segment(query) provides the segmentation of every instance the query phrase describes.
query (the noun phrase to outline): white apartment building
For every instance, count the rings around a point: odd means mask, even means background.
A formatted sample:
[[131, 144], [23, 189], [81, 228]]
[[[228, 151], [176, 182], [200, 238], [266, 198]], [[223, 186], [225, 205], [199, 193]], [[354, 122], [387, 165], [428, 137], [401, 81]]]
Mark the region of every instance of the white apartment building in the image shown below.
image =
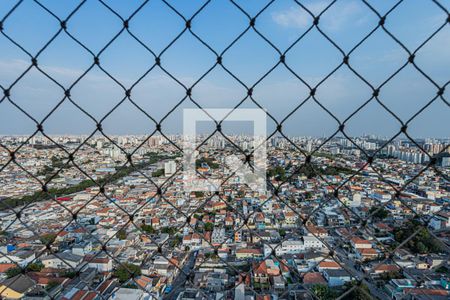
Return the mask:
[[176, 165], [175, 161], [171, 160], [172, 161], [165, 162], [164, 167], [165, 176], [172, 176], [176, 171]]

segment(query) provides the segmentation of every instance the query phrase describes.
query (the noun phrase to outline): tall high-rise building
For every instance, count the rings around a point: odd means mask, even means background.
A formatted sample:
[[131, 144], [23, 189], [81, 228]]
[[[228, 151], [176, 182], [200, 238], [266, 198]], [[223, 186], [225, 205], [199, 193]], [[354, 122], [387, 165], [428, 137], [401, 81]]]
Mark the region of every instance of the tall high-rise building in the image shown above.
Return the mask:
[[173, 175], [176, 171], [176, 165], [175, 161], [171, 160], [172, 161], [169, 161], [164, 164], [164, 168], [165, 176], [169, 176]]
[[98, 149], [104, 148], [103, 147], [103, 142], [99, 140], [98, 142], [97, 140], [96, 147]]

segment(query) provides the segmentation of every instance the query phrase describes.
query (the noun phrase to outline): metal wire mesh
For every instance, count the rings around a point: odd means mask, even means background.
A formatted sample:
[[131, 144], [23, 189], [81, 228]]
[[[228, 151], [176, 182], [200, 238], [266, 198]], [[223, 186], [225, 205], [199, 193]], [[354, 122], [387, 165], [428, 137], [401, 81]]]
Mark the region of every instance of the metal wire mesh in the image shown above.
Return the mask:
[[[311, 17], [312, 23], [285, 49], [279, 49], [258, 27], [259, 16], [277, 1], [268, 1], [257, 13], [250, 13], [237, 1], [229, 0], [235, 10], [246, 18], [247, 24], [221, 52], [197, 35], [194, 25], [197, 19], [213, 1], [206, 1], [189, 17], [168, 1], [160, 1], [186, 25], [160, 52], [134, 34], [132, 22], [152, 1], [143, 1], [128, 17], [124, 17], [104, 0], [97, 0], [101, 8], [120, 20], [123, 25], [98, 51], [92, 50], [75, 35], [70, 22], [89, 1], [81, 0], [66, 18], [62, 18], [39, 0], [31, 1], [60, 25], [42, 48], [32, 53], [9, 33], [9, 27], [21, 25], [7, 22], [26, 1], [16, 2], [0, 21], [0, 34], [30, 59], [29, 65], [10, 85], [1, 87], [3, 93], [0, 103], [10, 103], [36, 125], [35, 131], [15, 146], [0, 144], [9, 157], [0, 169], [0, 173], [9, 172], [11, 167], [20, 169], [41, 190], [29, 198], [2, 199], [3, 219], [11, 221], [2, 228], [4, 245], [11, 241], [10, 231], [13, 226], [23, 226], [37, 242], [33, 246], [34, 256], [24, 264], [18, 264], [10, 254], [4, 251], [0, 253], [2, 261], [11, 263], [16, 273], [0, 285], [2, 298], [19, 297], [12, 292], [25, 284], [27, 297], [62, 298], [115, 298], [122, 287], [129, 287], [144, 291], [151, 298], [176, 299], [182, 292], [195, 294], [194, 299], [211, 299], [213, 294], [207, 287], [198, 285], [197, 270], [223, 267], [229, 279], [220, 289], [220, 298], [234, 298], [242, 291], [257, 298], [272, 294], [281, 299], [384, 299], [391, 296], [370, 276], [382, 267], [389, 266], [387, 275], [415, 279], [421, 288], [428, 279], [422, 274], [415, 274], [398, 259], [400, 250], [410, 247], [418, 236], [436, 240], [447, 262], [449, 253], [447, 230], [434, 230], [429, 226], [436, 214], [449, 212], [444, 204], [439, 212], [422, 214], [407, 194], [422, 176], [429, 176], [448, 187], [448, 170], [437, 167], [437, 155], [430, 153], [408, 133], [408, 125], [434, 102], [442, 102], [447, 109], [450, 105], [443, 93], [450, 81], [441, 86], [416, 63], [420, 50], [448, 25], [450, 16], [445, 6], [436, 0], [430, 1], [448, 17], [415, 49], [410, 49], [384, 24], [394, 12], [401, 9], [403, 1], [396, 2], [384, 13], [380, 13], [369, 1], [361, 0], [368, 12], [378, 18], [371, 31], [346, 52], [321, 27], [321, 16], [339, 1], [332, 1], [317, 15], [300, 1], [291, 1]], [[174, 183], [182, 168], [163, 181], [156, 180], [146, 167], [159, 160], [180, 155], [183, 149], [165, 134], [165, 125], [169, 116], [187, 101], [200, 109], [205, 109], [195, 98], [196, 87], [212, 70], [221, 69], [246, 90], [246, 95], [232, 109], [238, 109], [248, 102], [262, 108], [255, 94], [264, 78], [283, 67], [308, 89], [308, 97], [301, 99], [286, 117], [278, 119], [267, 110], [267, 115], [276, 125], [276, 130], [268, 135], [267, 142], [279, 135], [297, 155], [298, 161], [283, 178], [267, 181], [271, 193], [250, 213], [243, 211], [243, 195], [231, 197], [223, 191], [192, 196], [190, 207], [172, 201]], [[406, 58], [403, 64], [378, 85], [373, 84], [352, 66], [352, 54], [377, 32], [381, 32], [403, 49]], [[411, 66], [435, 88], [435, 94], [412, 117], [404, 121], [383, 102], [382, 89], [407, 66]], [[294, 46], [301, 44], [314, 31], [339, 52], [339, 63], [315, 85], [311, 85], [289, 65], [287, 58]], [[118, 203], [109, 191], [126, 175], [139, 174], [149, 187], [148, 191], [156, 202], [150, 205], [164, 207], [177, 221], [177, 225], [168, 224], [169, 238], [161, 241], [148, 226], [138, 223], [152, 213], [148, 201], [142, 201], [134, 208]], [[358, 78], [372, 91], [372, 95], [343, 120], [323, 104], [316, 92], [339, 70], [345, 68]], [[275, 64], [251, 84], [247, 84], [227, 66], [227, 53], [250, 32], [254, 32], [277, 55]], [[368, 151], [346, 132], [346, 124], [363, 109], [374, 102], [398, 122], [398, 132], [373, 151]], [[69, 85], [61, 83], [58, 77], [47, 72], [39, 64], [40, 56], [63, 34], [78, 45], [91, 57], [91, 64]], [[316, 104], [338, 124], [334, 132], [309, 150], [293, 140], [282, 130], [285, 122], [310, 101]], [[142, 47], [153, 62], [135, 82], [125, 84], [102, 65], [102, 57], [121, 35], [128, 35]], [[189, 86], [166, 68], [165, 53], [179, 42], [186, 35], [190, 35], [204, 46], [217, 60]], [[133, 91], [150, 73], [161, 70], [184, 90], [185, 95], [159, 120], [133, 100]], [[210, 207], [212, 201], [233, 215], [234, 219], [227, 225], [231, 236], [246, 234], [254, 244], [246, 259], [247, 269], [229, 261], [222, 253], [227, 240], [212, 241], [207, 230], [198, 230], [207, 226], [208, 221], [197, 216]], [[123, 91], [123, 97], [99, 119], [80, 106], [70, 92], [93, 70], [101, 71]], [[26, 75], [34, 69], [59, 87], [63, 95], [57, 104], [40, 120], [14, 100], [17, 87]], [[154, 126], [134, 151], [128, 151], [113, 137], [104, 130], [102, 125], [115, 111], [127, 102], [145, 115]], [[390, 144], [401, 135], [428, 157], [424, 165], [418, 165], [414, 174], [403, 183], [392, 183], [377, 162]], [[69, 149], [46, 132], [46, 122], [63, 104], [69, 102], [97, 126], [75, 147]], [[116, 147], [125, 158], [115, 172], [104, 177], [95, 177], [85, 171], [76, 154], [98, 134]], [[321, 151], [329, 142], [340, 136], [362, 153], [359, 168], [341, 176], [337, 183], [322, 173], [322, 164], [332, 164], [325, 160]], [[365, 215], [355, 211], [345, 200], [352, 195], [352, 186], [369, 165], [379, 181], [393, 197], [388, 201], [377, 201]], [[62, 158], [56, 168], [43, 179], [21, 164], [21, 151], [38, 135], [43, 135], [60, 153]], [[74, 193], [67, 189], [59, 190], [50, 187], [61, 172], [68, 168], [74, 168], [84, 175], [92, 194], [79, 205], [68, 204], [55, 198]], [[281, 207], [283, 217], [294, 224], [287, 234], [272, 243], [258, 227], [264, 205], [269, 203]], [[286, 255], [281, 251], [290, 241], [291, 234], [313, 237], [326, 250], [302, 270], [300, 257]], [[123, 220], [107, 234], [98, 235], [83, 218], [97, 201], [108, 203]], [[394, 231], [396, 243], [389, 245], [374, 237], [381, 228], [380, 214], [393, 203], [408, 210], [412, 220], [390, 229]], [[283, 191], [300, 175], [320, 179], [323, 184], [319, 203], [316, 207], [308, 204], [309, 196], [305, 194], [288, 194]], [[73, 236], [77, 234], [98, 245], [82, 261], [58, 251], [68, 232]], [[42, 200], [59, 211], [60, 224], [52, 234], [46, 235], [32, 225], [32, 214], [39, 215]], [[133, 233], [142, 241], [147, 240], [143, 253], [136, 254], [138, 267], [123, 259], [115, 245], [119, 236]], [[306, 283], [312, 276], [321, 277], [316, 270], [323, 270], [327, 264], [340, 271], [339, 276], [349, 278], [348, 283], [331, 294], [323, 285]], [[359, 243], [364, 237], [378, 248], [376, 263], [370, 264], [348, 256], [348, 243]], [[36, 266], [43, 259], [57, 261], [65, 273], [46, 280], [58, 283], [58, 288], [46, 289], [36, 274]], [[136, 159], [141, 148], [158, 134], [174, 149], [170, 155]], [[173, 281], [155, 283], [155, 277], [141, 275], [140, 269], [157, 261], [168, 262]], [[329, 205], [337, 205], [350, 222], [317, 226], [318, 215]], [[251, 156], [222, 131], [223, 120], [213, 120], [217, 129], [200, 142], [199, 149], [216, 134], [232, 145], [235, 152], [247, 158]], [[174, 251], [187, 231], [192, 239], [198, 239], [208, 251]], [[275, 263], [280, 274], [290, 281], [277, 288], [266, 273], [270, 263]], [[112, 266], [94, 281], [88, 267], [106, 263]], [[432, 298], [437, 295], [423, 292], [415, 297]], [[165, 294], [157, 288], [170, 285], [172, 289]], [[407, 297], [414, 290], [406, 291], [395, 297]], [[448, 152], [448, 145], [444, 145], [438, 154]], [[342, 159], [337, 159], [333, 165], [345, 165]], [[223, 181], [224, 186], [233, 174]]]

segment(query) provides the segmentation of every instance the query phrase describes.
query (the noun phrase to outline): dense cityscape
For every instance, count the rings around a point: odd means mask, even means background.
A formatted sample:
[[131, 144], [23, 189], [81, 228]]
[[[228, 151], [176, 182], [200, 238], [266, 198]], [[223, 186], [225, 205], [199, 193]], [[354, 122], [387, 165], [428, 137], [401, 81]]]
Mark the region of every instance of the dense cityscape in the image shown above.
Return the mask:
[[45, 137], [1, 136], [0, 168], [0, 294], [2, 298], [49, 299], [234, 299], [238, 300], [283, 299], [400, 299], [450, 299], [449, 235], [450, 219], [450, 151], [448, 138], [394, 139], [368, 135], [359, 137], [336, 136], [332, 138], [273, 136], [267, 142], [267, 191], [254, 191], [240, 181], [234, 170], [227, 169], [223, 159], [233, 153], [244, 160], [254, 149], [251, 138], [244, 135], [198, 137], [204, 143], [199, 149], [195, 168], [200, 177], [224, 179], [219, 192], [195, 191], [188, 193], [183, 190], [181, 135], [143, 137], [145, 136], [55, 136]]

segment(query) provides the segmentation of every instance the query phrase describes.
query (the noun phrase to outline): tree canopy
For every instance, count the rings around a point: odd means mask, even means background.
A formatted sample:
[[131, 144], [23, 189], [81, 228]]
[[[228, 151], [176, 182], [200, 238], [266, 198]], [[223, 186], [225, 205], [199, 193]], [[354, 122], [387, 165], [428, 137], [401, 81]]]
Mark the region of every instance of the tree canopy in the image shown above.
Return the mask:
[[138, 276], [142, 274], [141, 269], [140, 267], [134, 264], [128, 263], [122, 263], [114, 272], [114, 276], [121, 282], [119, 283], [124, 283], [126, 282], [133, 277]]

